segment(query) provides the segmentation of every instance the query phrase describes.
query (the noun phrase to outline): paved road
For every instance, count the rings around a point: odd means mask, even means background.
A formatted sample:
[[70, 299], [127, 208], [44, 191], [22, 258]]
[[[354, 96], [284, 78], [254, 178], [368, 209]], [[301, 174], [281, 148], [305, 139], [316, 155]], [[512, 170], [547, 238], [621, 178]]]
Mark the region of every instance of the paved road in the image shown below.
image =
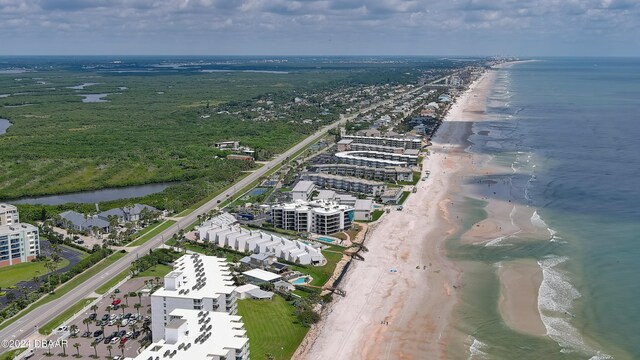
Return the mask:
[[[125, 270], [135, 259], [146, 254], [151, 250], [162, 245], [165, 239], [169, 239], [174, 234], [196, 221], [199, 214], [204, 214], [213, 209], [221, 202], [235, 194], [268, 172], [272, 168], [277, 166], [303, 148], [317, 140], [328, 131], [335, 128], [360, 114], [386, 104], [406, 94], [422, 90], [421, 86], [407, 92], [400, 94], [393, 98], [377, 103], [354, 114], [347, 116], [343, 116], [337, 121], [319, 130], [238, 182], [188, 215], [184, 217], [160, 234], [138, 247], [134, 248], [126, 255], [118, 261], [108, 267], [100, 274], [96, 275], [60, 298], [33, 310], [27, 315], [0, 331], [0, 340], [32, 338], [36, 333], [37, 328], [43, 325], [70, 306], [83, 299], [91, 296], [94, 290], [114, 276]], [[0, 349], [1, 353], [5, 349]]]

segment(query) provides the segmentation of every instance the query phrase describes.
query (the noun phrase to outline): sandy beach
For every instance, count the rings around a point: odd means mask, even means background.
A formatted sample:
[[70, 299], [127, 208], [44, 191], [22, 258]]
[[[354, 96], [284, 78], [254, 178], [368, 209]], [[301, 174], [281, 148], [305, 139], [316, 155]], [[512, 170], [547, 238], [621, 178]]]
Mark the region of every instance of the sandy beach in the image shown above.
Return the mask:
[[488, 72], [456, 101], [432, 142], [431, 153], [424, 163], [424, 169], [431, 172], [430, 178], [417, 184], [418, 191], [409, 197], [402, 211], [393, 210], [374, 225], [366, 244], [369, 251], [364, 253], [365, 261], [355, 261], [342, 285], [348, 296], [336, 300], [319, 325], [313, 329], [294, 359], [424, 359], [426, 355], [433, 359], [447, 357], [452, 329], [452, 316], [456, 301], [456, 290], [461, 274], [459, 269], [445, 254], [444, 241], [455, 229], [449, 217], [448, 207], [454, 194], [460, 190], [461, 172], [471, 168], [472, 157], [463, 150], [468, 146], [467, 138], [471, 130], [471, 121], [478, 120], [483, 112], [486, 96], [492, 85], [494, 72]]
[[532, 259], [523, 259], [500, 263], [498, 273], [501, 284], [501, 290], [499, 308], [501, 314], [506, 324], [516, 330], [533, 335], [541, 336], [546, 334], [546, 329], [540, 318], [538, 311], [538, 292], [542, 279], [542, 270], [536, 261]]

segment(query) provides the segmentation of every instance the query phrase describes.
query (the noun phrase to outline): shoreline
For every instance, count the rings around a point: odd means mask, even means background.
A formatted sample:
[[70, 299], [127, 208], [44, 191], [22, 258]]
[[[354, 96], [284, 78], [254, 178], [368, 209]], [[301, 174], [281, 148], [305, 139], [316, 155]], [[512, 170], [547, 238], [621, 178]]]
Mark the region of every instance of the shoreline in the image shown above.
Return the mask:
[[462, 273], [460, 268], [446, 256], [445, 242], [455, 230], [455, 224], [450, 220], [448, 206], [460, 187], [458, 173], [465, 170], [465, 158], [468, 162], [471, 156], [464, 150], [469, 146], [468, 138], [472, 133], [472, 120], [465, 119], [468, 102], [484, 102], [491, 88], [496, 71], [491, 70], [486, 72], [461, 95], [452, 106], [432, 141], [431, 154], [426, 158], [423, 171], [432, 171], [429, 180], [417, 184], [418, 191], [409, 197], [402, 211], [392, 211], [384, 216], [371, 232], [367, 245], [369, 251], [364, 253], [365, 262], [355, 261], [342, 285], [348, 296], [334, 302], [321, 321], [309, 334], [294, 359], [380, 359], [417, 359], [429, 353], [434, 358], [447, 358], [454, 328], [453, 315], [458, 298], [457, 291]]

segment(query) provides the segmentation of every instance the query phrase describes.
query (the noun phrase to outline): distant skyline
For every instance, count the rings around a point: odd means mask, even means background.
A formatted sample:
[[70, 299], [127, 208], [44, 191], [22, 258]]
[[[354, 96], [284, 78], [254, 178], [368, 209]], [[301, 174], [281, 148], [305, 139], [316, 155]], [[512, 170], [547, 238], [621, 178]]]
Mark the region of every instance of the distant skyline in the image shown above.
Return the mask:
[[551, 0], [529, 1], [505, 0], [302, 0], [298, 1], [268, 0], [0, 0], [0, 55], [260, 55], [492, 55], [515, 56], [640, 56], [640, 3], [635, 0]]

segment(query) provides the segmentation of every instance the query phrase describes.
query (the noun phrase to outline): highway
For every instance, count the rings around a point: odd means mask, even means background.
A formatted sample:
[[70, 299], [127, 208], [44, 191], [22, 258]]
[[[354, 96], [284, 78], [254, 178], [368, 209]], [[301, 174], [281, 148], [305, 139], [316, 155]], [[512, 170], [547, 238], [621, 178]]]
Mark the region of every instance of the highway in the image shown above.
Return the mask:
[[[197, 220], [198, 215], [204, 214], [215, 208], [218, 204], [231, 197], [275, 167], [281, 164], [300, 150], [316, 141], [330, 130], [339, 126], [361, 114], [393, 101], [402, 96], [421, 90], [425, 86], [420, 86], [386, 100], [379, 102], [348, 116], [341, 115], [339, 120], [317, 131], [236, 183], [217, 196], [187, 215], [181, 218], [170, 227], [140, 246], [133, 248], [122, 258], [108, 267], [100, 274], [95, 275], [60, 298], [34, 309], [28, 314], [0, 331], [0, 340], [23, 340], [36, 336], [37, 329], [72, 305], [85, 298], [91, 297], [95, 290], [111, 278], [128, 268], [131, 263], [137, 258], [148, 254], [150, 250], [161, 246], [165, 240]], [[9, 349], [0, 349], [1, 353]], [[442, 79], [431, 82], [436, 82]]]

